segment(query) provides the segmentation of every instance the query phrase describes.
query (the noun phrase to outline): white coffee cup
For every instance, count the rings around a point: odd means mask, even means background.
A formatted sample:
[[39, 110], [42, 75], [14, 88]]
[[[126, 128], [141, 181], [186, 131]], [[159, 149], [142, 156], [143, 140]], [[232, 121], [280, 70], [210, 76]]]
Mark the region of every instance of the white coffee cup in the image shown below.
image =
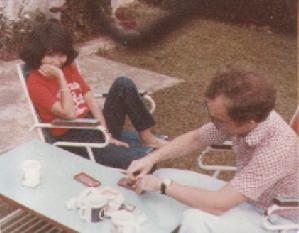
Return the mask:
[[23, 185], [27, 186], [28, 187], [35, 187], [40, 184], [40, 179], [41, 175], [40, 174], [41, 164], [39, 161], [35, 160], [25, 160], [22, 164], [21, 166], [23, 171], [23, 175], [22, 179], [23, 181]]
[[124, 210], [120, 210], [113, 213], [112, 212], [111, 219], [111, 233], [137, 233], [139, 230], [139, 225], [135, 217], [132, 213], [129, 212]]
[[104, 217], [104, 211], [105, 207], [107, 204], [107, 199], [101, 196], [97, 195], [92, 195], [88, 197], [82, 202], [81, 208], [80, 206], [79, 211], [79, 216], [83, 219], [90, 223], [93, 223], [101, 221]]

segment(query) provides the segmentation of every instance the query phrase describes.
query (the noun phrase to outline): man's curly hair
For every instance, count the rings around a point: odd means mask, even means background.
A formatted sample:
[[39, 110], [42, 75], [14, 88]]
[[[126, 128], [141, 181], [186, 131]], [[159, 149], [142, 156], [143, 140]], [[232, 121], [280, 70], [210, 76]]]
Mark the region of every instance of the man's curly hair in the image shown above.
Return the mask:
[[240, 70], [230, 67], [226, 71], [216, 74], [207, 88], [204, 96], [209, 99], [214, 99], [217, 97], [222, 95], [228, 98], [230, 101], [227, 107], [227, 112], [231, 119], [237, 123], [244, 123], [253, 120], [257, 122], [262, 122], [267, 118], [270, 112], [274, 109], [276, 100], [276, 91], [273, 85], [268, 78], [258, 73]]

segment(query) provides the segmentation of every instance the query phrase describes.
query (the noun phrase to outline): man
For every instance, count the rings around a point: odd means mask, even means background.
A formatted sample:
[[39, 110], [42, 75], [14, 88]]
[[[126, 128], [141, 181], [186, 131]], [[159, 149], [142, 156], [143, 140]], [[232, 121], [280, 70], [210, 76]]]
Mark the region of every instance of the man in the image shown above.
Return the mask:
[[[272, 204], [272, 199], [280, 195], [298, 196], [298, 139], [295, 133], [279, 115], [274, 111], [276, 92], [269, 80], [259, 74], [233, 69], [215, 75], [205, 93], [205, 106], [212, 122], [204, 125], [200, 128], [181, 135], [158, 150], [139, 160], [133, 161], [127, 170], [129, 177], [136, 180], [136, 190], [139, 194], [144, 191], [160, 192], [181, 202], [193, 208], [185, 211], [180, 232], [187, 233], [227, 232], [231, 233], [256, 232], [268, 232], [261, 226], [262, 212]], [[188, 155], [192, 152], [204, 150], [208, 145], [221, 143], [229, 138], [233, 143], [233, 148], [237, 156], [236, 166], [237, 170], [233, 179], [215, 191], [202, 188], [188, 186], [175, 181], [147, 174], [155, 163], [162, 160]], [[296, 212], [286, 211], [280, 214], [279, 220], [284, 221], [295, 220], [298, 216]], [[213, 178], [202, 175], [203, 179], [210, 179], [211, 183]]]

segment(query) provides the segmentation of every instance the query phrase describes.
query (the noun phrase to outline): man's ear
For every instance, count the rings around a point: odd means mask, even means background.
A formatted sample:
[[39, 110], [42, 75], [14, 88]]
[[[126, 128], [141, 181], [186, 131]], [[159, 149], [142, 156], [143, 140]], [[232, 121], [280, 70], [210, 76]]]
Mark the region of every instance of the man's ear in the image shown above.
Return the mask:
[[254, 128], [256, 127], [258, 123], [254, 120], [251, 120], [248, 122], [251, 127]]

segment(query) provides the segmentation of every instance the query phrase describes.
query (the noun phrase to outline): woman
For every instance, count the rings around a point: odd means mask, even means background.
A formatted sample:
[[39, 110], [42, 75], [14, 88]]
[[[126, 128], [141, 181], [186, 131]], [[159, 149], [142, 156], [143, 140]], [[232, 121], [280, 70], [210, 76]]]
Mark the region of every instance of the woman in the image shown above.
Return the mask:
[[[73, 63], [78, 54], [74, 49], [71, 35], [58, 23], [50, 22], [38, 26], [34, 28], [20, 53], [20, 57], [24, 61], [31, 71], [27, 81], [28, 90], [33, 103], [37, 110], [43, 122], [51, 122], [56, 119], [96, 118], [111, 136], [110, 144], [107, 148], [94, 150], [95, 155], [97, 162], [110, 166], [126, 168], [132, 160], [140, 157], [129, 148], [128, 144], [120, 140], [122, 129], [127, 115], [138, 132], [141, 142], [146, 146], [158, 148], [165, 144], [165, 141], [158, 138], [153, 135], [150, 130], [155, 124], [153, 117], [148, 111], [144, 105], [139, 95], [135, 85], [131, 80], [125, 77], [117, 78], [110, 88], [104, 107], [103, 112], [99, 107], [88, 85], [78, 71], [76, 67]], [[103, 136], [98, 132], [93, 130], [67, 129], [55, 129], [50, 130], [54, 140], [86, 142], [101, 142]], [[79, 154], [82, 152], [71, 150]], [[122, 147], [121, 151], [118, 150]]]

